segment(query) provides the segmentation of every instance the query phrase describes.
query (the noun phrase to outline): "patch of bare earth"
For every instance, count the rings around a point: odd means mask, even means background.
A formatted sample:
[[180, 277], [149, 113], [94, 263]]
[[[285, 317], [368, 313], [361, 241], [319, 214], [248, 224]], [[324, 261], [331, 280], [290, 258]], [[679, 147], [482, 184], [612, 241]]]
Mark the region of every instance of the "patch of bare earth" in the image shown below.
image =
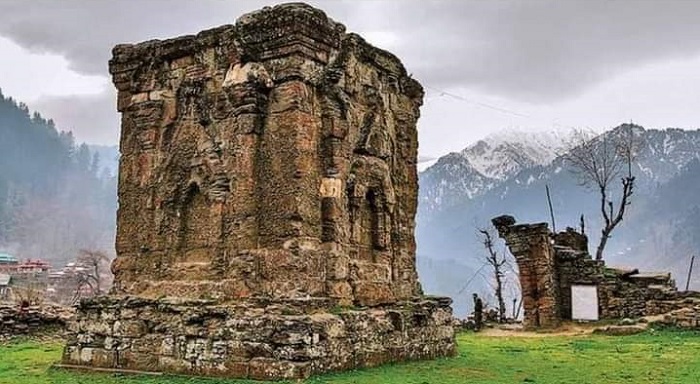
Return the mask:
[[565, 336], [573, 336], [594, 334], [625, 335], [639, 333], [645, 331], [652, 322], [659, 320], [654, 316], [645, 318], [646, 321], [628, 325], [618, 325], [617, 323], [601, 322], [568, 322], [562, 323], [559, 327], [552, 329], [526, 330], [519, 324], [509, 324], [488, 328], [488, 327], [479, 332], [480, 335], [490, 337], [516, 337], [535, 338]]

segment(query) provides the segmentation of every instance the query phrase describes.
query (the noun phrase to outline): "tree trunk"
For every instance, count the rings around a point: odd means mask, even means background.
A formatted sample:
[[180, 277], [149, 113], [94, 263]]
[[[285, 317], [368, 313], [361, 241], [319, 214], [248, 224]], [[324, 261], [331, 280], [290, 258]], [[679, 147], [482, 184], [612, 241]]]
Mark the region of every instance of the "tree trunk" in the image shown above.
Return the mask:
[[502, 282], [500, 269], [500, 265], [497, 263], [495, 272], [496, 280], [496, 295], [499, 307], [499, 323], [505, 322], [506, 316], [506, 308], [505, 303], [503, 298], [502, 287]]
[[603, 255], [604, 249], [610, 236], [611, 231], [606, 228], [606, 229], [602, 230], [601, 237], [599, 244], [596, 251], [596, 260], [601, 260], [603, 259]]

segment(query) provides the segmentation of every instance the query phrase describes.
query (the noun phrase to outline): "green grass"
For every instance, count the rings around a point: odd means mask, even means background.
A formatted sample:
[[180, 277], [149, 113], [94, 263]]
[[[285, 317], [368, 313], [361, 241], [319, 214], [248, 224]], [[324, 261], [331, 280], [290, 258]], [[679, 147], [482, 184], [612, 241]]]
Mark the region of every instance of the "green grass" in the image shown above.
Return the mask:
[[[306, 384], [358, 384], [363, 383], [382, 384], [534, 383], [567, 384], [631, 383], [640, 384], [687, 383], [700, 384], [700, 333], [666, 330], [621, 337], [602, 336], [490, 337], [468, 333], [458, 336], [459, 354], [455, 358], [391, 365], [378, 368], [323, 376], [308, 380]], [[61, 343], [41, 343], [28, 341], [0, 346], [0, 383], [6, 384], [89, 384], [127, 383], [132, 384], [216, 384], [251, 383], [246, 381], [168, 377], [129, 376], [108, 374], [92, 374], [50, 369], [51, 364], [60, 359]]]

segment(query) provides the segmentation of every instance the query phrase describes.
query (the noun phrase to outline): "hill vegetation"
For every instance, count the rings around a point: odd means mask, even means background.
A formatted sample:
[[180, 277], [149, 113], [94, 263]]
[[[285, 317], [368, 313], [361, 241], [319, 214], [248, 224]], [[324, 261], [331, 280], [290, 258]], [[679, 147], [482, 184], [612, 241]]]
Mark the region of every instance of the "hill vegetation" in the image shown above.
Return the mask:
[[[31, 113], [26, 105], [0, 93], [0, 251], [11, 253], [22, 259], [42, 259], [54, 262], [57, 266], [76, 257], [80, 248], [112, 250], [116, 205], [116, 175], [108, 168], [102, 167], [103, 161], [97, 151], [91, 151], [87, 144], [77, 144], [71, 132], [59, 130], [51, 119], [46, 119], [37, 112]], [[114, 159], [107, 159], [104, 164], [112, 164]]]

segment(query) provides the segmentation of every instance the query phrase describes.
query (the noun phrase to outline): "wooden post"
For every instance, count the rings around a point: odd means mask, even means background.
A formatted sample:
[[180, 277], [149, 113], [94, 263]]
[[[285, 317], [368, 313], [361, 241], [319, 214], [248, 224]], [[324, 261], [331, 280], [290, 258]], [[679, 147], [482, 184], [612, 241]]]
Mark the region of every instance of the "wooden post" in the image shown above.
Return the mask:
[[691, 260], [688, 274], [685, 291], [687, 291], [689, 290], [691, 278], [695, 257], [694, 254], [691, 258]]
[[552, 225], [552, 232], [556, 234], [556, 228], [553, 210], [550, 194], [550, 190], [549, 189], [548, 184], [546, 184], [546, 192], [549, 208]]

